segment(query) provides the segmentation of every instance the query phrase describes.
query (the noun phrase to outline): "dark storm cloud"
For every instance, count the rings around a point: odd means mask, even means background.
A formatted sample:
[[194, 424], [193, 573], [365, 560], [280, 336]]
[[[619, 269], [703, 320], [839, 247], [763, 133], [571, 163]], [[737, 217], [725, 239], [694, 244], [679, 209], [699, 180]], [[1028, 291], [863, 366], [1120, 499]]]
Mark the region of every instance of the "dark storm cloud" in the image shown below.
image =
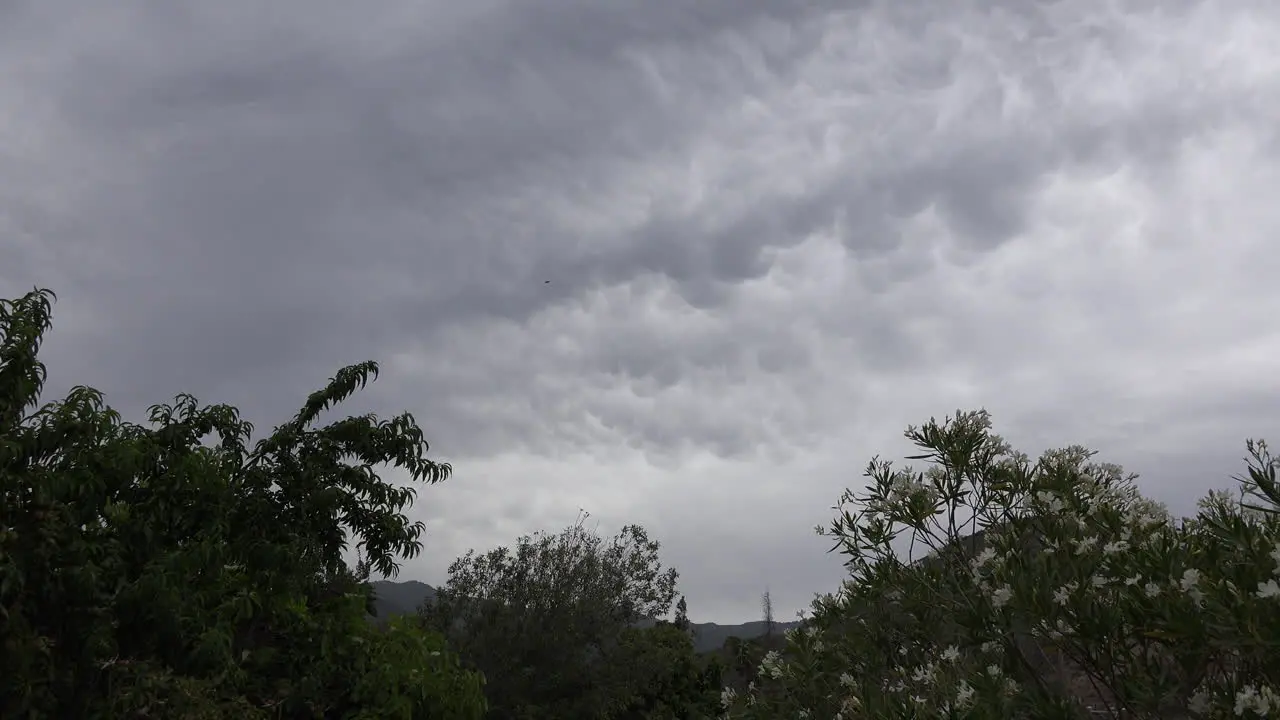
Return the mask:
[[[70, 218], [45, 219], [44, 242], [110, 247], [120, 266], [80, 265], [82, 297], [111, 295], [120, 334], [134, 340], [94, 359], [131, 403], [158, 378], [137, 359], [137, 348], [160, 348], [155, 365], [186, 367], [190, 377], [247, 383], [249, 373], [285, 366], [312, 376], [344, 346], [362, 346], [369, 354], [405, 335], [428, 336], [443, 323], [490, 315], [517, 320], [588, 282], [623, 282], [638, 272], [662, 272], [693, 285], [761, 271], [754, 242], [716, 242], [708, 253], [678, 225], [665, 229], [656, 243], [635, 243], [577, 269], [571, 241], [539, 217], [537, 208], [506, 204], [522, 184], [593, 172], [584, 159], [603, 153], [642, 153], [697, 123], [696, 108], [661, 104], [617, 55], [635, 44], [702, 42], [714, 33], [751, 22], [766, 8], [775, 15], [812, 11], [808, 6], [702, 4], [669, 13], [638, 13], [575, 3], [501, 10], [434, 32], [422, 16], [423, 38], [387, 52], [345, 41], [339, 25], [326, 35], [289, 13], [256, 18], [234, 3], [217, 10], [143, 12], [140, 5], [100, 8], [69, 28], [45, 25], [55, 69], [43, 76], [67, 126], [110, 164], [111, 182], [99, 185]], [[344, 14], [331, 5], [318, 15], [351, 24], [352, 36], [380, 30], [375, 18]], [[32, 22], [53, 23], [60, 15], [49, 5]], [[533, 283], [544, 274], [558, 277], [553, 288]]]
[[[189, 367], [190, 376], [241, 384], [265, 367], [287, 367], [311, 377], [345, 345], [376, 352], [406, 336], [430, 337], [441, 324], [493, 316], [518, 321], [588, 284], [618, 284], [646, 272], [666, 275], [695, 306], [714, 307], [723, 301], [724, 286], [767, 271], [762, 248], [797, 241], [842, 213], [854, 219], [847, 241], [860, 254], [893, 244], [895, 232], [886, 222], [938, 202], [969, 242], [995, 244], [1020, 229], [1020, 193], [1059, 159], [1034, 146], [1009, 154], [1009, 142], [962, 148], [867, 176], [864, 171], [784, 202], [759, 206], [726, 227], [699, 229], [690, 217], [658, 214], [627, 241], [605, 251], [581, 250], [530, 201], [515, 200], [531, 182], [560, 186], [596, 172], [591, 158], [643, 153], [686, 137], [700, 125], [697, 107], [662, 102], [620, 55], [627, 50], [714, 43], [717, 33], [749, 29], [762, 21], [796, 24], [823, 8], [817, 3], [688, 4], [660, 13], [576, 3], [512, 6], [464, 19], [452, 33], [421, 16], [422, 38], [379, 53], [376, 36], [359, 43], [286, 13], [255, 19], [236, 4], [214, 11], [100, 9], [100, 22], [117, 33], [109, 42], [84, 42], [94, 17], [65, 32], [63, 70], [48, 79], [70, 131], [95, 139], [113, 174], [53, 235], [105, 247], [126, 260], [114, 273], [96, 265], [81, 268], [86, 296], [112, 293], [130, 347], [169, 348], [156, 362]], [[156, 377], [130, 351], [98, 356], [128, 398]], [[710, 72], [691, 62], [686, 74], [708, 101], [750, 89], [745, 74]], [[351, 38], [383, 30], [376, 20], [327, 5], [318, 16], [351, 24]], [[902, 80], [920, 87], [946, 84], [945, 64], [923, 64]], [[766, 71], [783, 81], [794, 68], [795, 55], [764, 53]], [[794, 41], [784, 50], [803, 55], [812, 47]], [[555, 275], [551, 288], [534, 280]]]
[[1259, 421], [1275, 395], [1252, 356], [1231, 353], [1277, 302], [1264, 280], [1275, 261], [1255, 250], [1280, 222], [1255, 192], [1276, 180], [1274, 8], [1260, 2], [903, 3], [766, 0], [391, 2], [372, 7], [342, 2], [160, 4], [156, 3], [0, 2], [0, 171], [0, 296], [48, 285], [61, 294], [47, 353], [55, 393], [76, 382], [99, 386], [127, 416], [182, 391], [238, 405], [261, 424], [281, 421], [338, 366], [377, 358], [387, 373], [351, 410], [414, 411], [437, 451], [460, 460], [458, 481], [422, 495], [441, 562], [418, 569], [435, 581], [453, 553], [507, 541], [582, 503], [659, 528], [706, 611], [754, 614], [744, 588], [769, 581], [797, 606], [834, 574], [807, 532], [861, 464], [910, 423], [964, 404], [988, 403], [1023, 441], [1051, 446], [1079, 440], [1126, 448], [1184, 499], [1199, 485], [1184, 469]]

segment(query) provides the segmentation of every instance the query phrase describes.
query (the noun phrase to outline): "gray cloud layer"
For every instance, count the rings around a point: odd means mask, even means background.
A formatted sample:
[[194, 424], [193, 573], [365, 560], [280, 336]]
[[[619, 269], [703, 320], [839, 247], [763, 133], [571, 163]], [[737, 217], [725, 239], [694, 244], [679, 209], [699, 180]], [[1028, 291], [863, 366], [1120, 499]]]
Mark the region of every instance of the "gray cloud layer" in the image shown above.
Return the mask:
[[337, 367], [372, 357], [387, 373], [352, 409], [413, 410], [457, 478], [423, 493], [417, 512], [430, 521], [431, 549], [405, 575], [438, 582], [452, 556], [567, 522], [584, 506], [608, 528], [642, 521], [665, 542], [699, 618], [749, 620], [766, 583], [780, 606], [799, 607], [838, 579], [839, 563], [809, 531], [872, 455], [902, 452], [902, 427], [962, 407], [990, 407], [1000, 430], [1028, 452], [1083, 441], [1144, 475], [1144, 489], [1180, 510], [1238, 470], [1243, 438], [1275, 431], [1280, 351], [1276, 187], [1280, 9], [1260, 0], [895, 3], [737, 0], [591, 3], [578, 0], [382, 3], [377, 11], [337, 2], [159, 4], [0, 0], [0, 4], [0, 295], [48, 285], [62, 296], [47, 350], [55, 394], [74, 382], [98, 386], [126, 414], [184, 391], [238, 405], [262, 425], [281, 420]]

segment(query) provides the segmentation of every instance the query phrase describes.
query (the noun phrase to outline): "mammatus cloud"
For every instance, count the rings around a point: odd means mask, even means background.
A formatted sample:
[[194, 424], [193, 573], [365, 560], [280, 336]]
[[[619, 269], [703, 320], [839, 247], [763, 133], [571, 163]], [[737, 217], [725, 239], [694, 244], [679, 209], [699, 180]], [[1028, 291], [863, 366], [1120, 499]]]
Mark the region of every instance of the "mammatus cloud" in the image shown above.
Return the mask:
[[998, 431], [1027, 453], [1079, 442], [1142, 474], [1144, 490], [1181, 512], [1240, 469], [1244, 437], [1275, 434], [1280, 294], [1275, 288], [1280, 211], [1268, 196], [1280, 173], [1274, 117], [1280, 113], [1280, 10], [1260, 1], [962, 2], [915, 8], [892, 2], [616, 2], [383, 3], [376, 12], [337, 2], [214, 3], [182, 8], [121, 1], [92, 8], [55, 0], [0, 4], [0, 291], [11, 297], [39, 284], [60, 292], [48, 351], [51, 398], [75, 382], [95, 385], [129, 417], [181, 391], [238, 405], [261, 426], [281, 421], [339, 365], [377, 358], [385, 374], [352, 409], [412, 410], [456, 478], [421, 493], [415, 513], [429, 522], [428, 550], [401, 575], [440, 583], [453, 556], [568, 523], [585, 506], [608, 532], [629, 521], [646, 524], [681, 571], [695, 619], [751, 620], [767, 584], [781, 616], [839, 580], [839, 561], [811, 531], [872, 455], [901, 456], [904, 426], [964, 408], [990, 408]]

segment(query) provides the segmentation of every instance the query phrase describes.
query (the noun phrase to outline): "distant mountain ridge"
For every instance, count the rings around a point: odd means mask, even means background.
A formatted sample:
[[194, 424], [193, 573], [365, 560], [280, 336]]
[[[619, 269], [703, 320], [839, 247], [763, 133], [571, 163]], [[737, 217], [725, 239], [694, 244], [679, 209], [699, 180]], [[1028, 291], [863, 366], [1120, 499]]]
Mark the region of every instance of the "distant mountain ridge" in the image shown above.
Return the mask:
[[[370, 582], [375, 591], [375, 604], [378, 619], [405, 614], [413, 614], [424, 601], [436, 598], [436, 588], [418, 581], [397, 582], [382, 580]], [[721, 648], [727, 638], [735, 636], [745, 640], [766, 635], [766, 624], [763, 620], [734, 625], [722, 625], [715, 623], [690, 623], [694, 633], [694, 645], [697, 652], [708, 652]], [[799, 626], [799, 621], [774, 623], [774, 632], [779, 633]], [[650, 625], [650, 621], [640, 623], [641, 626]]]
[[376, 594], [375, 606], [378, 618], [384, 618], [396, 615], [415, 613], [425, 600], [434, 600], [437, 594], [434, 587], [418, 581], [410, 581], [398, 582], [382, 580], [371, 582]]

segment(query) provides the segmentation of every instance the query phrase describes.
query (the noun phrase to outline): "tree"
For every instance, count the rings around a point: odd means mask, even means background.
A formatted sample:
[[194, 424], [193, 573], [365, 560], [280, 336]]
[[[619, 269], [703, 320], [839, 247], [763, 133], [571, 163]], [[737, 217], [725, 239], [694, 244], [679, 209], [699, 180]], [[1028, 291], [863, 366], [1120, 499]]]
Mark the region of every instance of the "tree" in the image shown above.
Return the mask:
[[617, 689], [614, 694], [616, 700], [605, 716], [611, 720], [708, 720], [719, 716], [722, 685], [722, 669], [719, 659], [713, 655], [701, 657], [695, 652], [691, 636], [675, 624], [661, 621], [651, 628], [629, 628], [620, 635], [617, 649], [602, 678], [604, 684]]
[[486, 674], [492, 718], [606, 718], [632, 688], [612, 682], [622, 675], [609, 670], [628, 651], [619, 649], [625, 631], [643, 620], [666, 616], [673, 602], [678, 574], [674, 569], [663, 569], [658, 556], [659, 543], [651, 541], [641, 526], [629, 525], [608, 542], [584, 526], [585, 512], [574, 525], [555, 535], [540, 533], [520, 538], [514, 551], [503, 546], [478, 556], [473, 549], [450, 565], [448, 583], [419, 611], [430, 627], [443, 633], [468, 664]]
[[692, 633], [692, 627], [687, 615], [687, 603], [685, 598], [682, 594], [676, 605], [676, 611], [673, 625], [678, 629], [687, 633]]
[[[313, 428], [316, 418], [376, 377], [378, 366], [371, 362], [344, 368], [291, 419], [248, 450], [252, 426], [230, 405], [201, 406], [188, 394], [149, 410], [150, 427], [125, 423], [96, 390], [77, 385], [65, 399], [34, 410], [47, 374], [37, 352], [51, 321], [53, 292], [38, 290], [16, 300], [0, 302], [0, 717], [477, 718], [484, 712], [481, 676], [461, 669], [440, 635], [403, 622], [382, 630], [367, 622], [369, 570], [395, 575], [398, 559], [419, 553], [422, 527], [401, 514], [416, 492], [383, 482], [373, 468], [388, 463], [407, 470], [415, 482], [431, 484], [447, 479], [451, 467], [426, 459], [427, 443], [408, 413], [383, 422], [371, 414]], [[341, 557], [352, 536], [365, 557], [354, 572]]]
[[763, 619], [765, 624], [765, 637], [771, 637], [774, 633], [775, 625], [770, 592], [767, 588], [761, 599], [761, 603]]

